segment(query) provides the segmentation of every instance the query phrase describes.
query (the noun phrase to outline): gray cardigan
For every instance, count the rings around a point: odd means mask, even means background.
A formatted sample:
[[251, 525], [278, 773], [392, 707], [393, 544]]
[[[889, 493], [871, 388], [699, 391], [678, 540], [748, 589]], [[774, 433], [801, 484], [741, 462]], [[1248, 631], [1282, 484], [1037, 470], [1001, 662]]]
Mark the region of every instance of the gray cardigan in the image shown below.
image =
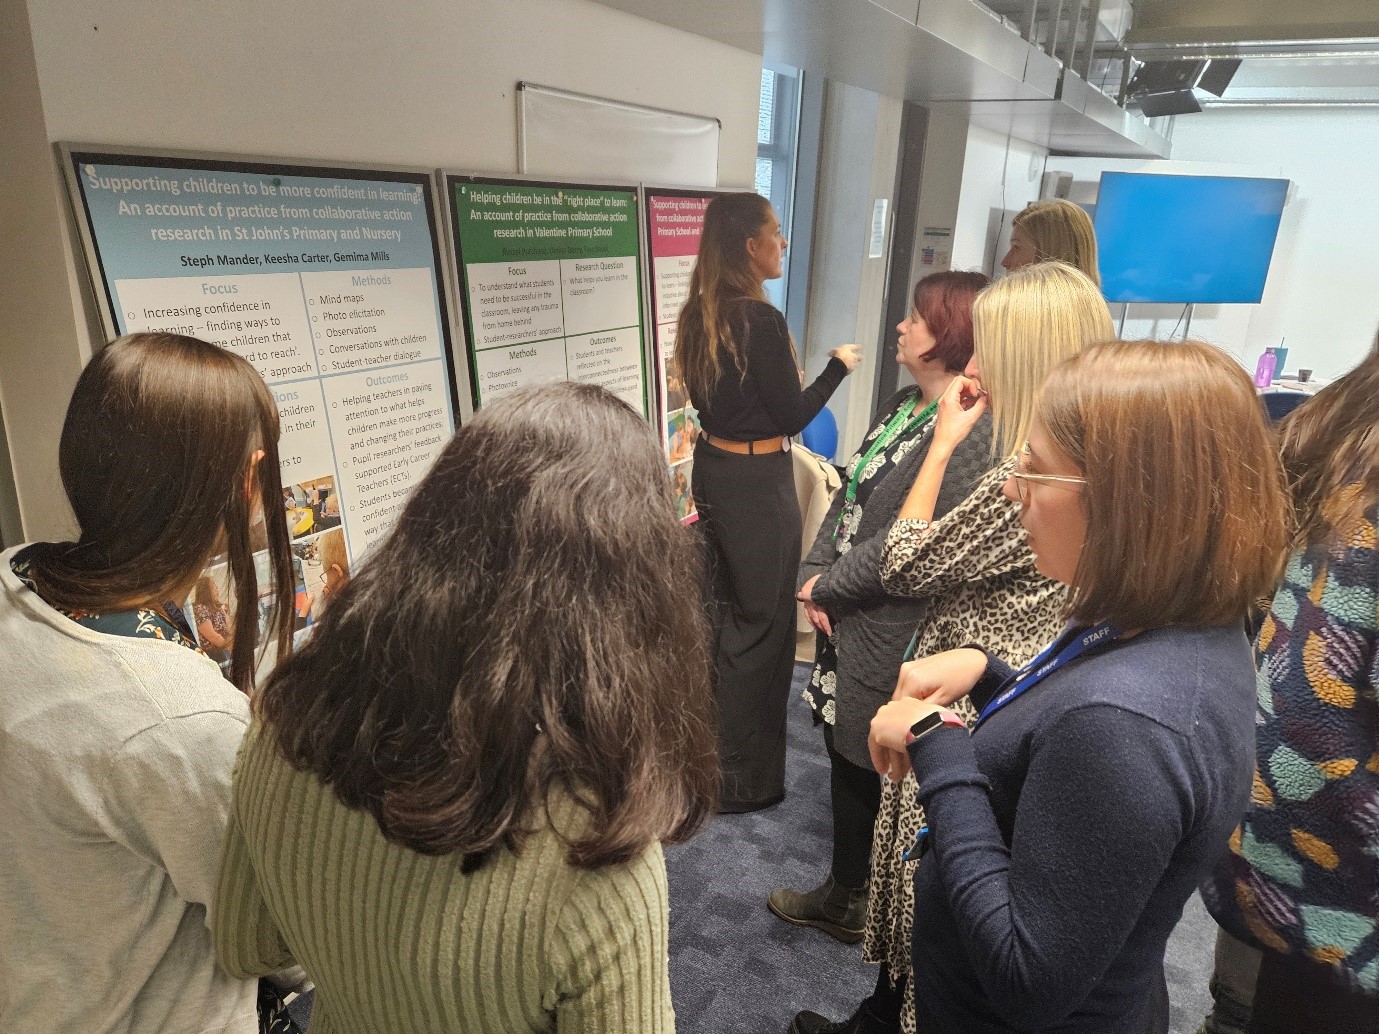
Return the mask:
[[[926, 601], [889, 595], [880, 581], [881, 555], [887, 534], [928, 453], [932, 432], [871, 490], [849, 552], [840, 555], [834, 546], [833, 532], [845, 500], [845, 491], [838, 491], [810, 551], [799, 567], [799, 586], [815, 575], [821, 576], [811, 592], [813, 601], [830, 614], [838, 657], [835, 696], [835, 748], [852, 763], [871, 769], [867, 741], [870, 720], [893, 693], [903, 652], [926, 612]], [[983, 475], [995, 465], [991, 455], [992, 421], [987, 413], [955, 451], [947, 469], [935, 509], [935, 518], [942, 516], [967, 496]], [[914, 389], [908, 386], [887, 399], [877, 410], [878, 421], [889, 416]]]

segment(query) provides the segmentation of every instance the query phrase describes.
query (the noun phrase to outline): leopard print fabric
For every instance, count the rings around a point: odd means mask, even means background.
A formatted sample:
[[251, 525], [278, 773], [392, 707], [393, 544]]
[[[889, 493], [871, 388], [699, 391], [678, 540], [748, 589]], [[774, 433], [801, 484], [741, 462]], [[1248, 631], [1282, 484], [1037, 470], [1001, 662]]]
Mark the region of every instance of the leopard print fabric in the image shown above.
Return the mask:
[[[1015, 667], [1026, 663], [1061, 630], [1065, 588], [1037, 573], [1019, 518], [1020, 506], [1004, 497], [1002, 489], [1014, 466], [1013, 459], [998, 466], [984, 476], [967, 498], [942, 518], [921, 529], [917, 521], [897, 520], [888, 534], [882, 561], [882, 577], [888, 592], [930, 600], [927, 620], [919, 629], [915, 656], [920, 657], [977, 643]], [[891, 974], [910, 974], [911, 937], [914, 924], [914, 863], [902, 859], [925, 821], [912, 774], [899, 785], [883, 779], [883, 794], [874, 835], [864, 956], [869, 962], [886, 964]], [[901, 1025], [906, 1034], [916, 1034], [913, 979], [907, 982]], [[972, 727], [978, 715], [965, 698], [953, 707]]]

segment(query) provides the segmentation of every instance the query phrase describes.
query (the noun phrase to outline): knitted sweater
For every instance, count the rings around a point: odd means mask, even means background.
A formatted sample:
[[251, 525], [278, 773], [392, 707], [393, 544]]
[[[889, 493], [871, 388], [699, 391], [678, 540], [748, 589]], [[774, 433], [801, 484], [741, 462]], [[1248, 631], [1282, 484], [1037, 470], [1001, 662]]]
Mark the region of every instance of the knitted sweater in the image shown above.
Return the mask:
[[459, 855], [426, 856], [384, 839], [370, 813], [347, 808], [314, 775], [293, 770], [257, 723], [245, 739], [235, 777], [233, 806], [217, 897], [216, 947], [227, 968], [237, 975], [264, 974], [298, 961], [317, 984], [311, 1034], [560, 1032], [664, 1034], [674, 1030], [668, 975], [668, 899], [663, 857], [658, 844], [629, 864], [588, 871], [571, 868], [558, 829], [576, 836], [588, 819], [566, 796], [554, 797], [519, 856], [499, 850], [478, 871], [463, 875]]
[[1358, 990], [1379, 994], [1379, 738], [1379, 551], [1378, 512], [1372, 508], [1365, 518], [1338, 529], [1334, 540], [1311, 545], [1292, 557], [1257, 641], [1258, 681], [1257, 766], [1250, 808], [1231, 840], [1231, 854], [1202, 889], [1208, 907], [1223, 926], [1237, 936], [1279, 953], [1292, 953], [1332, 966], [1339, 979]]
[[97, 631], [53, 609], [24, 584], [10, 565], [17, 549], [0, 554], [0, 1032], [49, 1031], [122, 1034], [255, 1034], [255, 983], [233, 979], [216, 963], [207, 917], [229, 810], [232, 765], [248, 720], [248, 703], [211, 660], [173, 641]]
[[[917, 866], [913, 969], [919, 1030], [928, 1034], [1005, 1034], [1016, 1031], [1068, 1034], [1167, 1034], [1169, 1019], [1163, 964], [1167, 941], [1197, 883], [1220, 855], [1249, 793], [1252, 741], [1251, 658], [1241, 629], [1175, 627], [1151, 630], [1069, 663], [989, 717], [973, 734], [945, 726], [913, 742], [909, 752], [932, 833], [932, 847]], [[1011, 669], [992, 657], [987, 677], [971, 694], [974, 706], [984, 706]]]

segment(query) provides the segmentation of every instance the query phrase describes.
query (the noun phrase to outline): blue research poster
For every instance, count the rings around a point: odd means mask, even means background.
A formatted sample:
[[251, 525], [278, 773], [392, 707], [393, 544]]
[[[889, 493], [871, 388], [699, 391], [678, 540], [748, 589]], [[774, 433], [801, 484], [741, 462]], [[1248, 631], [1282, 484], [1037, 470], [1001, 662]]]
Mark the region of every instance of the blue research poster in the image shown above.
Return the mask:
[[244, 357], [260, 372], [278, 400], [282, 428], [280, 447], [289, 527], [302, 555], [313, 556], [309, 543], [339, 527], [354, 559], [385, 535], [411, 488], [420, 480], [455, 428], [454, 381], [440, 281], [436, 226], [427, 174], [72, 150], [69, 171], [113, 325], [119, 332], [170, 331], [209, 340]]

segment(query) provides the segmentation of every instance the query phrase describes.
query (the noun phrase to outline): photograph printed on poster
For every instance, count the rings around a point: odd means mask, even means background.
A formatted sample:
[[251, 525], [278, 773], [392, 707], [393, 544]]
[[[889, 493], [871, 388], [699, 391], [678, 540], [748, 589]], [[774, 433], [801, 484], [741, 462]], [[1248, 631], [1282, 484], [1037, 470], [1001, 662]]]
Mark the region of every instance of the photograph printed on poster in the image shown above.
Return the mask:
[[340, 505], [334, 475], [327, 475], [285, 486], [283, 492], [289, 532], [292, 539], [300, 539], [339, 526], [341, 522]]
[[689, 460], [672, 467], [671, 472], [672, 487], [675, 498], [675, 505], [678, 518], [683, 521], [696, 513], [695, 505], [692, 492], [692, 475], [693, 461]]
[[349, 581], [350, 571], [343, 530], [334, 528], [312, 538], [293, 543], [293, 551], [303, 567], [305, 599], [301, 603], [305, 606], [307, 626], [315, 624], [320, 618], [331, 599], [339, 593]]
[[665, 366], [666, 388], [666, 410], [672, 411], [686, 407], [689, 403], [688, 394], [681, 375], [677, 358], [672, 355], [666, 359]]
[[[234, 633], [237, 611], [235, 594], [227, 558], [221, 553], [203, 570], [184, 609], [203, 652], [217, 662], [228, 675], [234, 644]], [[271, 564], [267, 551], [254, 553], [258, 614], [257, 629], [260, 651], [259, 676], [266, 675], [276, 662], [276, 645], [262, 641], [274, 598]], [[312, 622], [312, 600], [307, 590], [306, 571], [302, 556], [294, 546], [292, 562], [293, 575], [294, 643]]]
[[668, 461], [673, 464], [689, 459], [693, 452], [694, 446], [700, 434], [700, 429], [696, 411], [690, 408], [685, 408], [669, 415], [668, 424]]

